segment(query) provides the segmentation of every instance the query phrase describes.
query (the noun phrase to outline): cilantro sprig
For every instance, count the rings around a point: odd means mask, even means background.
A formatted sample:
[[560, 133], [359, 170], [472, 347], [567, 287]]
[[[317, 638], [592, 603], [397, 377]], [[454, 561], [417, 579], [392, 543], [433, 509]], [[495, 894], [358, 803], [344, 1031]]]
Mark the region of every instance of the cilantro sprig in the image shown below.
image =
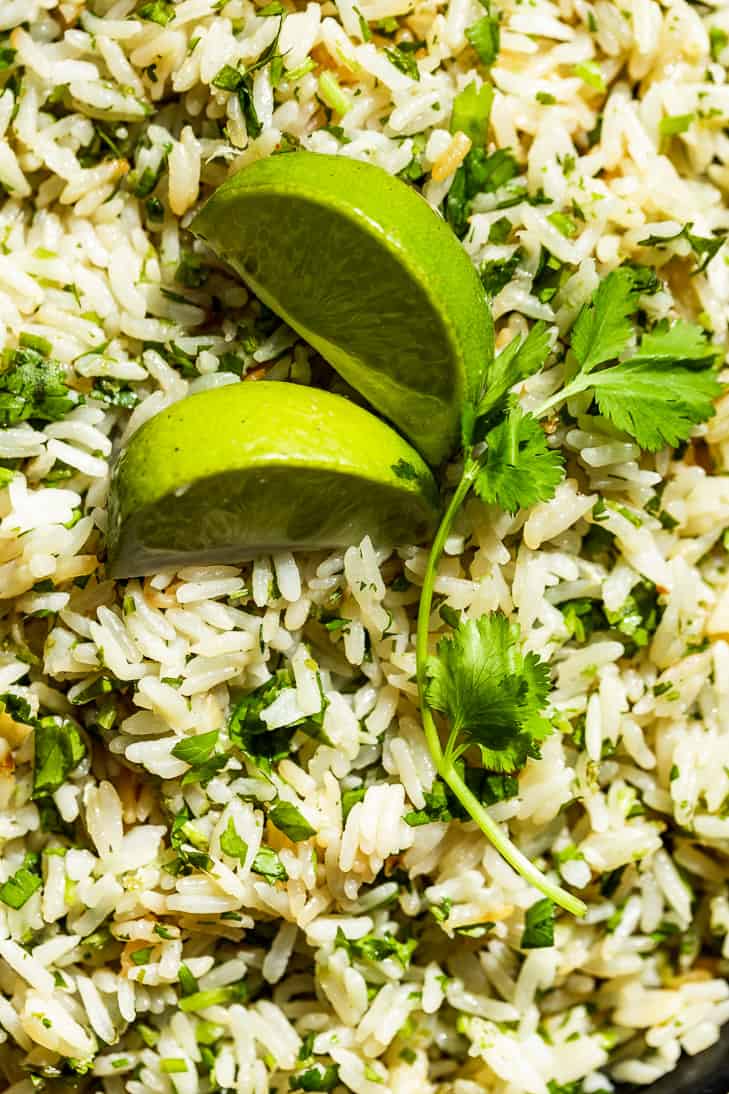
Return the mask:
[[[584, 914], [585, 903], [542, 874], [517, 848], [487, 811], [493, 800], [479, 793], [465, 755], [477, 751], [485, 770], [513, 779], [530, 758], [536, 758], [552, 726], [544, 714], [549, 692], [548, 668], [533, 654], [523, 654], [518, 626], [498, 612], [467, 620], [450, 611], [439, 613], [453, 630], [430, 651], [429, 636], [438, 563], [458, 513], [472, 490], [485, 502], [511, 512], [552, 498], [563, 474], [562, 454], [550, 446], [539, 419], [580, 394], [584, 413], [593, 406], [618, 429], [650, 451], [687, 440], [693, 428], [713, 415], [713, 400], [722, 390], [717, 378], [717, 351], [700, 328], [684, 321], [658, 323], [649, 331], [635, 335], [644, 280], [635, 267], [623, 266], [607, 276], [579, 314], [571, 332], [566, 360], [567, 383], [532, 415], [524, 412], [511, 394], [513, 387], [543, 368], [553, 348], [549, 332], [543, 323], [535, 324], [527, 336], [514, 339], [496, 356], [491, 336], [482, 377], [462, 409], [463, 470], [434, 539], [423, 580], [417, 626], [417, 679], [424, 731], [440, 779], [467, 815], [474, 820], [506, 861], [547, 898], [537, 908], [561, 907], [577, 915]], [[440, 813], [454, 815], [443, 792]], [[415, 823], [426, 823], [430, 816], [412, 815]], [[526, 940], [525, 945], [549, 944]]]
[[717, 350], [697, 325], [681, 320], [671, 325], [664, 321], [642, 336], [634, 352], [625, 358], [634, 334], [633, 317], [638, 310], [640, 291], [633, 268], [625, 266], [613, 271], [600, 285], [593, 298], [579, 313], [571, 335], [571, 356], [577, 364], [576, 373], [564, 388], [544, 403], [536, 417], [541, 417], [555, 406], [584, 393], [591, 394], [601, 412], [615, 427], [631, 436], [644, 449], [656, 451], [666, 445], [675, 446], [688, 439], [693, 427], [714, 415], [713, 401], [722, 390], [716, 375]]

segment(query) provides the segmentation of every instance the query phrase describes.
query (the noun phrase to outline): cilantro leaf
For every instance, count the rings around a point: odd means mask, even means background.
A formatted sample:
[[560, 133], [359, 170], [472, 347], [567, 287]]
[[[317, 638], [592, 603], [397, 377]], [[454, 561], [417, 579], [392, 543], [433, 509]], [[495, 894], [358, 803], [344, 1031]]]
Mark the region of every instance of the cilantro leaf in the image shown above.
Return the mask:
[[468, 136], [474, 147], [483, 147], [487, 144], [489, 123], [494, 94], [492, 85], [486, 82], [478, 89], [475, 81], [471, 81], [456, 97], [453, 104], [450, 127], [451, 133], [463, 132]]
[[293, 728], [285, 727], [271, 731], [261, 717], [261, 712], [287, 687], [291, 686], [293, 678], [288, 670], [280, 670], [272, 679], [252, 692], [237, 699], [229, 716], [228, 731], [230, 739], [245, 755], [248, 759], [265, 773], [270, 773], [274, 764], [290, 754]]
[[175, 15], [175, 6], [172, 0], [150, 0], [150, 2], [142, 4], [136, 11], [136, 15], [145, 20], [154, 22], [163, 27], [173, 20]]
[[269, 848], [265, 847], [261, 847], [254, 859], [251, 867], [251, 871], [264, 877], [270, 882], [288, 880], [288, 874], [280, 858], [276, 852]]
[[551, 348], [549, 329], [544, 322], [538, 321], [530, 330], [527, 335], [514, 338], [495, 358], [488, 372], [486, 390], [482, 396], [477, 408], [477, 416], [482, 417], [489, 414], [501, 405], [512, 387], [540, 370], [544, 365], [549, 355]]
[[523, 949], [542, 948], [554, 946], [554, 927], [555, 907], [552, 900], [546, 898], [536, 902], [526, 912], [524, 929], [520, 945]]
[[[408, 812], [404, 818], [410, 826], [416, 827], [437, 821], [449, 821], [454, 819], [469, 820], [469, 815], [449, 788], [441, 780], [435, 780], [430, 792], [424, 792], [425, 806], [422, 810]], [[464, 782], [483, 805], [487, 806], [510, 799], [518, 794], [518, 781], [514, 776], [506, 774], [491, 774], [479, 768], [469, 766], [464, 769]]]
[[179, 970], [178, 977], [181, 989], [181, 993], [183, 997], [190, 996], [199, 991], [199, 985], [197, 980], [187, 965], [182, 963]]
[[182, 779], [183, 786], [195, 783], [205, 786], [225, 765], [228, 758], [224, 755], [212, 755], [219, 735], [219, 730], [214, 730], [207, 733], [179, 741], [171, 751], [172, 755], [190, 765], [190, 769], [185, 773]]
[[51, 795], [63, 784], [68, 776], [80, 763], [86, 755], [86, 748], [79, 728], [76, 723], [68, 719], [61, 720], [51, 716], [38, 720], [35, 725], [35, 754], [34, 759], [32, 796], [34, 800]]
[[363, 800], [366, 793], [366, 788], [362, 786], [342, 791], [341, 800], [342, 823], [345, 824], [348, 816], [355, 804]]
[[721, 55], [729, 42], [729, 36], [726, 31], [718, 27], [711, 27], [709, 30], [710, 48], [711, 56], [714, 61], [718, 62]]
[[220, 838], [220, 846], [223, 853], [239, 860], [240, 864], [244, 864], [248, 851], [248, 845], [238, 834], [233, 821], [233, 817], [229, 817], [228, 823], [225, 831]]
[[703, 237], [692, 233], [693, 222], [687, 222], [681, 230], [669, 236], [651, 235], [644, 239], [639, 241], [640, 246], [663, 248], [668, 244], [683, 238], [687, 240], [698, 261], [691, 275], [704, 272], [709, 264], [717, 254], [727, 239], [727, 232], [720, 232], [709, 237]]
[[645, 364], [672, 364], [679, 362], [683, 365], [713, 365], [717, 355], [717, 348], [708, 340], [704, 331], [696, 325], [679, 319], [670, 327], [667, 322], [658, 323], [650, 332], [643, 335], [636, 354], [631, 357], [631, 364], [638, 362]]
[[681, 320], [673, 324], [660, 323], [644, 336], [633, 356], [607, 368], [597, 368], [623, 355], [632, 337], [633, 328], [632, 317], [637, 307], [640, 284], [632, 267], [621, 267], [608, 276], [579, 315], [572, 332], [571, 346], [580, 367], [576, 375], [561, 392], [549, 399], [540, 409], [540, 415], [556, 404], [591, 389], [600, 412], [618, 428], [631, 436], [645, 449], [655, 451], [666, 445], [676, 446], [689, 437], [693, 427], [714, 414], [713, 400], [722, 390], [716, 376], [715, 364], [718, 351], [697, 326]]
[[618, 428], [635, 438], [644, 450], [656, 451], [665, 445], [676, 446], [688, 438], [694, 426], [714, 415], [713, 399], [722, 391], [713, 369], [701, 370], [676, 366], [668, 361], [656, 364], [639, 360], [631, 360], [591, 375], [598, 408]]
[[437, 655], [429, 657], [426, 663], [426, 698], [431, 707], [446, 714], [450, 724], [454, 758], [471, 745], [476, 745], [480, 750], [484, 766], [489, 770], [506, 773], [518, 771], [529, 757], [539, 757], [539, 744], [550, 731], [550, 724], [540, 713], [549, 692], [548, 669], [534, 654], [521, 654], [519, 626], [510, 623], [502, 613], [497, 612], [458, 624], [451, 635], [438, 642]]
[[194, 289], [201, 287], [207, 280], [209, 276], [209, 267], [205, 264], [200, 256], [189, 250], [185, 250], [181, 254], [180, 260], [174, 274], [175, 280], [187, 288]]
[[398, 961], [404, 970], [409, 966], [413, 953], [417, 946], [417, 940], [412, 938], [402, 942], [389, 933], [379, 936], [371, 934], [353, 940], [346, 937], [342, 930], [338, 927], [335, 943], [335, 948], [344, 948], [351, 958], [371, 962], [379, 962], [391, 957]]
[[299, 842], [307, 839], [316, 834], [316, 830], [311, 825], [296, 806], [286, 801], [281, 800], [268, 812], [268, 818], [274, 825], [294, 842]]
[[117, 406], [127, 409], [132, 409], [138, 404], [140, 397], [129, 385], [106, 377], [99, 377], [90, 392], [90, 397], [111, 406]]
[[187, 873], [195, 868], [204, 870], [210, 867], [210, 859], [207, 853], [207, 840], [194, 826], [189, 808], [186, 806], [174, 816], [170, 830], [170, 844], [176, 853], [176, 859], [165, 867], [170, 872], [176, 875], [180, 873]]
[[219, 730], [214, 730], [207, 733], [183, 739], [177, 743], [171, 751], [173, 756], [193, 766], [204, 763], [211, 756], [217, 742], [219, 734]]
[[678, 115], [667, 115], [662, 118], [659, 123], [659, 132], [662, 137], [667, 138], [686, 132], [691, 126], [696, 117], [693, 113]]
[[400, 71], [415, 81], [420, 81], [420, 73], [418, 68], [416, 59], [412, 52], [404, 50], [401, 46], [392, 46], [384, 50], [385, 54], [390, 62]]
[[338, 1065], [324, 1065], [316, 1064], [289, 1079], [289, 1090], [294, 1091], [317, 1092], [330, 1092], [339, 1084], [339, 1070]]
[[61, 368], [35, 349], [22, 346], [15, 350], [6, 351], [0, 365], [0, 428], [11, 427], [26, 420], [53, 421], [61, 419], [78, 404], [78, 396], [66, 386]]
[[16, 911], [22, 908], [34, 893], [42, 887], [42, 879], [40, 875], [39, 855], [31, 852], [26, 855], [20, 868], [4, 882], [0, 886], [0, 901]]
[[472, 200], [478, 193], [487, 193], [497, 190], [519, 174], [519, 167], [510, 149], [499, 149], [489, 155], [483, 147], [473, 147], [455, 175], [445, 203], [445, 218], [461, 239], [467, 230]]
[[486, 260], [479, 265], [479, 276], [487, 295], [492, 298], [498, 294], [513, 278], [518, 268], [522, 258], [521, 249], [517, 249], [507, 260], [500, 259]]
[[224, 768], [227, 762], [227, 756], [222, 754], [212, 756], [203, 763], [190, 768], [182, 777], [181, 783], [182, 787], [193, 784], [198, 784], [201, 786], [206, 786], [216, 774]]
[[511, 513], [551, 498], [563, 476], [563, 460], [560, 452], [548, 448], [544, 431], [536, 420], [515, 407], [504, 420], [487, 434], [486, 441], [487, 446], [474, 486], [476, 492], [486, 503], [499, 505], [503, 509]]
[[601, 364], [618, 358], [628, 346], [633, 333], [632, 317], [637, 309], [637, 296], [633, 271], [628, 267], [621, 267], [608, 275], [601, 283], [593, 297], [581, 310], [574, 325], [571, 338], [571, 347], [583, 372], [588, 373]]
[[500, 26], [498, 17], [487, 14], [465, 29], [465, 36], [483, 64], [488, 67], [492, 65], [498, 54], [500, 47]]
[[244, 78], [243, 73], [237, 68], [228, 64], [224, 64], [217, 72], [212, 81], [212, 86], [218, 89], [233, 92], [237, 91]]

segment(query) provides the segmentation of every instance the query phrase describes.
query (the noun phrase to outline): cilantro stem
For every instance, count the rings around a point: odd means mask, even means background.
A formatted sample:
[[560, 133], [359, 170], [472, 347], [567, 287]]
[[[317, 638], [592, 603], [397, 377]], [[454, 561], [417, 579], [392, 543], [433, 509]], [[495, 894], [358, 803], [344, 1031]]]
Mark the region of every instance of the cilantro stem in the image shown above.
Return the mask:
[[514, 844], [493, 819], [467, 786], [456, 767], [447, 763], [440, 772], [441, 776], [495, 848], [514, 870], [533, 886], [558, 905], [575, 916], [583, 916], [587, 909], [583, 901], [549, 880]]
[[472, 487], [479, 470], [479, 463], [469, 456], [465, 462], [461, 478], [448, 506], [435, 536], [426, 567], [418, 611], [416, 649], [418, 688], [422, 720], [427, 743], [438, 773], [502, 857], [528, 882], [572, 915], [583, 915], [587, 908], [581, 900], [550, 881], [521, 853], [467, 786], [455, 764], [455, 758], [450, 748], [444, 754], [435, 720], [426, 696], [427, 682], [426, 669], [432, 604], [439, 561], [456, 516]]
[[580, 377], [578, 376], [546, 400], [533, 414], [536, 419], [540, 419], [555, 406], [585, 391], [589, 386], [589, 377]]
[[416, 656], [418, 689], [425, 735], [433, 759], [440, 772], [444, 759], [437, 728], [430, 708], [425, 697], [427, 682], [425, 670], [428, 656], [429, 625], [438, 565], [454, 521], [475, 480], [479, 467], [475, 460], [467, 459], [461, 478], [443, 517], [433, 542], [427, 564], [421, 592], [417, 621]]

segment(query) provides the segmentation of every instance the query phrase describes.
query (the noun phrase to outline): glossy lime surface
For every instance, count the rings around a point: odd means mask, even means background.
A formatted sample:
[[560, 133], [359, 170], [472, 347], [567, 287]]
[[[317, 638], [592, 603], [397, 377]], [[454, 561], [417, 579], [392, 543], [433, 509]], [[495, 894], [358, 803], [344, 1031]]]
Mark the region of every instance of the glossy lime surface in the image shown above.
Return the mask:
[[115, 466], [110, 493], [108, 543], [109, 570], [114, 577], [138, 576], [195, 562], [236, 561], [256, 550], [342, 547], [358, 542], [368, 533], [376, 544], [391, 545], [423, 541], [432, 534], [438, 518], [439, 496], [431, 472], [416, 451], [387, 424], [344, 398], [317, 389], [276, 382], [243, 382], [188, 397], [156, 415], [135, 433]]
[[464, 396], [472, 391], [490, 339], [492, 320], [478, 276], [454, 233], [417, 192], [377, 167], [338, 156], [298, 152], [269, 157], [241, 170], [218, 189], [192, 223], [192, 229], [233, 267], [254, 292], [320, 352], [342, 376], [407, 436], [431, 464], [437, 465], [451, 453], [458, 440], [460, 414]]

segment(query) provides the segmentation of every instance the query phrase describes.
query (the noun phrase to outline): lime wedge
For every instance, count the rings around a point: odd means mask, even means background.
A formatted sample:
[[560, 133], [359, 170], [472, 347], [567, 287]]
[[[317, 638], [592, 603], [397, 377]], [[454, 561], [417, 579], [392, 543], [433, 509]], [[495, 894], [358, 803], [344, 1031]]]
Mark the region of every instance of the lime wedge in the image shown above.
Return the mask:
[[472, 394], [492, 335], [492, 320], [479, 279], [465, 252], [448, 227], [417, 192], [379, 168], [343, 157], [300, 152], [272, 156], [241, 170], [217, 190], [191, 224], [192, 230], [229, 262], [259, 298], [316, 348], [331, 365], [402, 431], [433, 465], [448, 457], [458, 439], [460, 412], [465, 395]]
[[342, 547], [359, 542], [366, 533], [381, 546], [418, 542], [431, 536], [438, 518], [438, 492], [431, 473], [417, 452], [385, 423], [344, 398], [316, 389], [278, 382], [246, 382], [190, 396], [163, 411], [143, 425], [120, 456], [113, 473], [109, 507], [108, 551], [110, 572], [115, 577], [138, 576], [195, 562], [235, 561], [257, 549]]

